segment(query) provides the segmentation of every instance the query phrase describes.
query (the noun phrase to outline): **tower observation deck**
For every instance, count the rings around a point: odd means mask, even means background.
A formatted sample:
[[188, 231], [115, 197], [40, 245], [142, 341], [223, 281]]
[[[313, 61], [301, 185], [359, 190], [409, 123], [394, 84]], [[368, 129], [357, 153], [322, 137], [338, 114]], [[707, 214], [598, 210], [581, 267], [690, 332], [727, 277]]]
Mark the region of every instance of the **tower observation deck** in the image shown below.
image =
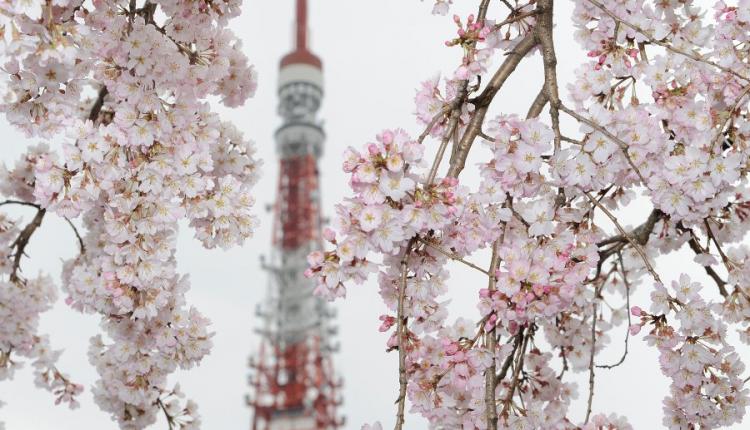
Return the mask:
[[278, 112], [283, 122], [275, 133], [276, 151], [279, 158], [279, 172], [277, 196], [274, 206], [273, 240], [270, 261], [265, 266], [269, 275], [268, 298], [256, 309], [263, 326], [259, 330], [261, 341], [258, 351], [250, 360], [252, 393], [247, 402], [253, 410], [251, 430], [331, 430], [343, 427], [343, 419], [338, 416], [340, 380], [335, 376], [332, 360], [336, 347], [330, 342], [336, 331], [332, 321], [334, 313], [325, 301], [313, 296], [313, 285], [302, 275], [307, 266], [306, 257], [309, 252], [322, 247], [318, 161], [322, 154], [325, 135], [317, 115], [323, 96], [322, 61], [308, 49], [308, 0], [296, 0], [295, 46], [292, 52], [284, 56], [280, 63], [278, 86]]

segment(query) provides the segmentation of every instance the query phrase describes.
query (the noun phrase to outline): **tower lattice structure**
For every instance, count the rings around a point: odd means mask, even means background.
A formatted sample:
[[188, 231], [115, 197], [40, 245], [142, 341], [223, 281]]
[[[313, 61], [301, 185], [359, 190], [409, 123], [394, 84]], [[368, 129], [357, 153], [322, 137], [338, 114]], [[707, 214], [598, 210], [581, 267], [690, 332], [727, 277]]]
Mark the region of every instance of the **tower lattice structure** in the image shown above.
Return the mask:
[[308, 49], [307, 0], [296, 0], [295, 49], [281, 59], [278, 86], [279, 105], [278, 111], [283, 121], [275, 135], [279, 164], [278, 193], [274, 208], [273, 246], [269, 263], [264, 265], [269, 274], [268, 296], [256, 312], [263, 322], [260, 332], [261, 343], [255, 356], [250, 359], [252, 393], [247, 400], [253, 411], [252, 430], [332, 430], [343, 427], [343, 420], [338, 414], [340, 380], [335, 376], [332, 359], [335, 348], [331, 341], [336, 329], [332, 322], [335, 313], [326, 302], [314, 296], [312, 283], [302, 275], [307, 266], [306, 257], [309, 252], [321, 248], [321, 218], [318, 161], [322, 154], [325, 135], [317, 115], [323, 96], [322, 61]]

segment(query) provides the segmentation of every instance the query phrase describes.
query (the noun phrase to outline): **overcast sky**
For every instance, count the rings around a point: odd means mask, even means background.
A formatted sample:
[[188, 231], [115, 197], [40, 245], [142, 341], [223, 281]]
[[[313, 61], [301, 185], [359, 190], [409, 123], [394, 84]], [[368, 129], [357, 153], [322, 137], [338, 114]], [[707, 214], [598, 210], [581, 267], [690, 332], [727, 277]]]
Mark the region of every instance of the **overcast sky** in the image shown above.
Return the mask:
[[[244, 43], [244, 49], [261, 76], [257, 95], [243, 107], [232, 111], [221, 109], [224, 118], [235, 122], [246, 136], [254, 140], [265, 163], [263, 178], [254, 190], [258, 201], [256, 211], [263, 222], [256, 236], [241, 249], [205, 251], [186, 228], [180, 234], [178, 256], [180, 271], [191, 274], [192, 288], [187, 299], [213, 321], [214, 349], [199, 367], [176, 375], [187, 395], [198, 402], [206, 430], [248, 429], [252, 412], [244, 405], [244, 395], [249, 392], [247, 359], [260, 342], [252, 330], [259, 325], [252, 313], [267, 291], [266, 275], [260, 270], [259, 257], [270, 250], [271, 215], [263, 207], [273, 202], [277, 170], [273, 134], [280, 121], [276, 115], [276, 81], [279, 59], [291, 46], [293, 0], [245, 0], [243, 15], [232, 24]], [[413, 95], [419, 83], [439, 73], [451, 73], [461, 51], [444, 47], [443, 42], [456, 34], [451, 19], [430, 16], [431, 0], [359, 0], [311, 0], [311, 34], [313, 50], [323, 59], [326, 84], [322, 116], [328, 136], [322, 166], [322, 193], [325, 211], [332, 215], [332, 206], [346, 194], [346, 178], [340, 168], [342, 149], [367, 143], [382, 129], [404, 127], [414, 135], [421, 133], [413, 119]], [[362, 423], [381, 420], [386, 428], [393, 426], [397, 393], [397, 356], [384, 353], [386, 336], [377, 331], [379, 314], [386, 313], [374, 280], [366, 285], [350, 287], [347, 300], [337, 303], [340, 349], [334, 361], [344, 382], [342, 413], [347, 417], [346, 429], [359, 429]], [[7, 430], [113, 430], [117, 426], [93, 404], [88, 388], [98, 377], [86, 359], [89, 337], [99, 332], [97, 316], [75, 314], [61, 302], [43, 318], [42, 331], [51, 334], [53, 347], [65, 349], [59, 367], [87, 386], [80, 409], [72, 412], [62, 407], [54, 407], [52, 395], [34, 388], [30, 370], [19, 371], [14, 381], [0, 384], [0, 400], [7, 403], [0, 411]], [[661, 428], [661, 403], [669, 383], [659, 372], [656, 352], [638, 338], [631, 340], [631, 353], [624, 365], [612, 371], [599, 370], [593, 411], [627, 415], [636, 430]], [[76, 242], [65, 224], [49, 216], [28, 249], [31, 260], [26, 262], [27, 271], [42, 270], [58, 278], [62, 260], [76, 253]], [[542, 83], [537, 55], [523, 65], [497, 97], [494, 108], [507, 113], [524, 113]], [[567, 22], [572, 5], [564, 0], [558, 6], [556, 34], [561, 82], [569, 82], [576, 65], [586, 58], [571, 39], [572, 29]], [[452, 317], [465, 316], [476, 320], [475, 299], [487, 281], [456, 266], [451, 300]], [[4, 119], [0, 119], [0, 130], [7, 139], [0, 152], [0, 161], [14, 161], [29, 142], [9, 127]], [[659, 259], [661, 276], [668, 280], [675, 279], [686, 255], [677, 254]], [[615, 361], [621, 353], [623, 326], [612, 333], [611, 347], [601, 356], [601, 362]], [[577, 376], [579, 397], [571, 414], [576, 420], [585, 416], [586, 375]], [[625, 214], [630, 224], [636, 224], [648, 208], [636, 206]], [[413, 430], [427, 429], [424, 419], [408, 415], [406, 428]], [[632, 302], [647, 307], [648, 286], [642, 286]], [[457, 0], [458, 10], [468, 12], [475, 1]], [[167, 424], [161, 419], [153, 429], [166, 430]], [[691, 275], [701, 279], [702, 274], [693, 268]], [[467, 181], [477, 177], [467, 169]]]

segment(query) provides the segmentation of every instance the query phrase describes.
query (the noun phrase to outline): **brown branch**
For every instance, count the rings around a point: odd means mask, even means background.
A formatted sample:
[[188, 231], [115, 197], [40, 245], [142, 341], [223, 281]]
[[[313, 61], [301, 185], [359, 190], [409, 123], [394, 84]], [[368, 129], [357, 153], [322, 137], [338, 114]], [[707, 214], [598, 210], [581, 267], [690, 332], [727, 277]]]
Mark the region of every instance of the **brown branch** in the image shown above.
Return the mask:
[[88, 119], [94, 122], [96, 121], [102, 108], [103, 108], [104, 100], [108, 93], [108, 90], [106, 86], [103, 86], [98, 93], [97, 99], [91, 109], [89, 114]]
[[[660, 209], [653, 209], [645, 222], [634, 229], [630, 234], [640, 246], [645, 246], [658, 221], [662, 219], [665, 215]], [[607, 245], [615, 244], [615, 246], [599, 251], [599, 260], [598, 268], [600, 269], [602, 264], [611, 256], [622, 250], [624, 244], [627, 243], [627, 238], [622, 235], [615, 235], [597, 243], [597, 247], [601, 248]]]
[[440, 145], [427, 178], [426, 184], [431, 185], [433, 182], [437, 174], [439, 166], [444, 156], [445, 151], [452, 135], [458, 129], [458, 125], [460, 118], [461, 108], [467, 97], [467, 93], [468, 81], [464, 80], [460, 85], [458, 94], [449, 106], [450, 112], [450, 117], [448, 125]]
[[591, 337], [591, 348], [589, 360], [589, 392], [587, 404], [587, 409], [584, 424], [588, 424], [591, 415], [594, 392], [595, 378], [595, 366], [594, 362], [595, 352], [596, 334], [597, 312], [596, 300], [592, 306], [593, 307]]
[[561, 137], [558, 107], [560, 103], [556, 70], [557, 61], [555, 51], [553, 39], [553, 10], [554, 4], [553, 0], [539, 0], [537, 4], [537, 10], [540, 15], [534, 31], [535, 38], [537, 42], [541, 47], [545, 80], [544, 84], [545, 94], [547, 99], [550, 103], [550, 114], [554, 136], [554, 151], [556, 155], [559, 152], [561, 144]]
[[10, 276], [10, 280], [15, 283], [19, 281], [18, 272], [20, 268], [20, 262], [26, 248], [33, 234], [40, 226], [46, 213], [46, 209], [39, 209], [30, 223], [26, 225], [14, 242], [11, 244], [11, 248], [15, 248], [13, 264], [12, 270]]
[[486, 16], [490, 1], [491, 0], [482, 0], [481, 4], [480, 5], [477, 17], [477, 22], [481, 23], [482, 22], [486, 19]]
[[476, 107], [476, 109], [468, 125], [464, 134], [459, 142], [450, 162], [450, 167], [447, 176], [457, 178], [465, 166], [466, 159], [473, 143], [478, 134], [481, 130], [484, 119], [490, 104], [499, 90], [521, 61], [533, 48], [537, 44], [532, 34], [528, 34], [524, 38], [515, 48], [515, 49], [507, 54], [507, 57], [483, 91], [473, 102]]
[[405, 311], [405, 303], [406, 289], [408, 270], [408, 262], [416, 237], [410, 240], [408, 244], [401, 262], [401, 281], [399, 287], [397, 325], [397, 332], [399, 363], [399, 396], [397, 400], [398, 405], [397, 409], [396, 424], [393, 430], [401, 430], [405, 421], [404, 413], [408, 380], [406, 370], [406, 342], [407, 338], [406, 333], [407, 330], [406, 325], [407, 319], [404, 315]]
[[[496, 329], [493, 325], [493, 328], [486, 334], [487, 348], [492, 356], [492, 363], [489, 368], [485, 370], [485, 401], [487, 428], [490, 430], [497, 430], [497, 421], [498, 419], [496, 405], [496, 397], [495, 393], [497, 382], [495, 377], [496, 369], [495, 357], [497, 344]], [[504, 239], [504, 232], [502, 237], [495, 240], [493, 244], [488, 280], [488, 290], [492, 293], [496, 288], [497, 278], [495, 274], [498, 268], [500, 260], [499, 251], [501, 245]]]
[[580, 191], [596, 206], [611, 220], [620, 233], [636, 250], [642, 259], [647, 269], [657, 283], [664, 285], [658, 274], [653, 267], [641, 245], [631, 235], [626, 232], [617, 219], [612, 213], [597, 200], [592, 197], [589, 193], [582, 190]]
[[543, 87], [538, 93], [529, 109], [527, 113], [527, 118], [535, 118], [539, 116], [548, 102], [546, 91], [546, 87]]
[[41, 208], [40, 205], [33, 203], [23, 201], [15, 200], [7, 200], [0, 202], [0, 206], [9, 205], [20, 205], [32, 207], [39, 209]]

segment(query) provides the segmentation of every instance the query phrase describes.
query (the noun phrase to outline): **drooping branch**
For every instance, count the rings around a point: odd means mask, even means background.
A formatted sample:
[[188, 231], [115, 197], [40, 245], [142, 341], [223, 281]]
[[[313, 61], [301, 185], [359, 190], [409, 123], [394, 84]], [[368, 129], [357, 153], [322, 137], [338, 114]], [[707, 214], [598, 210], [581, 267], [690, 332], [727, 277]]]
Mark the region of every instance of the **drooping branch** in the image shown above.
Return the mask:
[[[492, 362], [489, 368], [485, 369], [485, 401], [487, 428], [490, 430], [497, 430], [497, 422], [498, 418], [497, 413], [495, 392], [497, 383], [496, 378], [496, 361], [495, 357], [497, 344], [496, 329], [494, 326], [486, 335], [486, 345], [488, 350], [492, 356]], [[500, 261], [499, 249], [504, 239], [504, 235], [500, 238], [496, 239], [493, 245], [488, 280], [488, 289], [490, 293], [494, 292], [496, 288], [497, 278], [495, 274], [498, 268]]]
[[397, 334], [399, 369], [399, 395], [397, 401], [397, 412], [395, 430], [401, 430], [405, 421], [405, 405], [407, 393], [407, 387], [408, 381], [406, 367], [406, 352], [407, 332], [405, 310], [406, 287], [408, 274], [408, 260], [410, 256], [416, 239], [412, 238], [409, 242], [402, 258], [401, 263], [401, 277], [399, 285], [398, 297], [397, 324], [396, 336]]
[[546, 99], [550, 102], [550, 115], [554, 136], [554, 150], [556, 155], [559, 151], [561, 146], [561, 137], [558, 108], [560, 104], [556, 69], [557, 61], [553, 39], [553, 12], [554, 0], [539, 0], [537, 7], [539, 14], [537, 24], [534, 30], [535, 39], [541, 47], [543, 61], [544, 75], [544, 86]]
[[9, 200], [11, 199], [0, 202], [0, 206], [9, 205], [19, 205], [32, 207], [37, 209], [41, 209], [39, 205], [34, 203], [16, 200]]
[[[703, 267], [705, 272], [716, 284], [720, 294], [724, 297], [728, 297], [729, 294], [726, 287], [727, 283], [710, 265], [704, 265]], [[688, 243], [691, 250], [697, 255], [707, 253], [700, 244], [692, 229], [686, 228], [679, 223], [678, 229], [689, 234], [690, 236]]]
[[618, 256], [621, 274], [626, 291], [626, 304], [627, 324], [624, 342], [624, 351], [620, 359], [613, 364], [605, 365], [597, 365], [596, 368], [611, 369], [620, 366], [625, 360], [628, 354], [629, 344], [630, 329], [632, 322], [631, 323], [630, 300], [630, 284], [626, 272], [621, 252], [618, 252]]
[[13, 264], [10, 276], [10, 281], [15, 282], [19, 281], [18, 273], [22, 256], [25, 255], [25, 250], [33, 234], [40, 227], [46, 213], [46, 209], [38, 209], [34, 217], [30, 223], [26, 225], [14, 242], [10, 245], [13, 250]]
[[592, 410], [592, 406], [594, 393], [595, 379], [595, 367], [594, 360], [595, 356], [596, 334], [597, 314], [596, 296], [593, 303], [591, 336], [590, 340], [591, 344], [589, 360], [589, 378], [588, 382], [589, 386], [589, 390], [586, 414], [584, 423], [588, 424]]
[[448, 111], [450, 114], [449, 121], [431, 168], [426, 182], [429, 186], [434, 182], [441, 162], [444, 156], [446, 149], [451, 137], [458, 128], [462, 106], [466, 101], [468, 90], [467, 91], [468, 81], [465, 80], [460, 83], [458, 93], [454, 100], [449, 104]]
[[534, 334], [530, 328], [522, 337], [523, 341], [514, 363], [514, 372], [512, 376], [511, 385], [503, 401], [503, 407], [500, 415], [507, 418], [512, 399], [514, 394], [520, 381], [519, 376], [523, 368], [526, 351], [530, 337]]
[[[630, 235], [639, 245], [644, 246], [648, 243], [649, 238], [658, 222], [665, 217], [665, 213], [658, 209], [653, 209], [650, 213], [646, 221], [631, 231]], [[628, 242], [628, 238], [620, 234], [604, 239], [596, 244], [600, 248], [599, 255], [598, 272], [600, 272], [603, 263], [611, 256], [621, 251]], [[608, 245], [614, 245], [604, 249], [600, 249]]]

